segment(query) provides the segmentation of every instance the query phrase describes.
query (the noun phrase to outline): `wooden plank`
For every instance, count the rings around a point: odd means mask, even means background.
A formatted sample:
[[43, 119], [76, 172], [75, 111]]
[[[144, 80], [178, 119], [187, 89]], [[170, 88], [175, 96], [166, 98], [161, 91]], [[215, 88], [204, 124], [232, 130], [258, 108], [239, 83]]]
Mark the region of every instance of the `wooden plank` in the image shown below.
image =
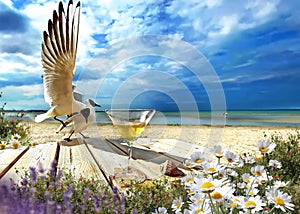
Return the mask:
[[165, 154], [166, 155], [177, 159], [178, 161], [183, 162], [186, 158], [190, 157], [191, 154], [195, 152], [209, 152], [208, 148], [198, 145], [178, 140], [174, 139], [155, 139], [143, 138], [139, 138], [136, 142], [135, 146], [139, 146], [144, 147], [161, 154]]
[[[31, 167], [39, 168], [41, 165], [46, 170], [50, 169], [51, 165], [51, 164], [56, 157], [57, 149], [57, 143], [55, 142], [51, 142], [53, 143], [40, 144], [36, 146], [32, 147], [15, 163], [14, 167], [10, 168], [9, 170], [2, 179], [5, 183], [9, 181], [9, 179], [13, 179], [16, 183], [24, 174], [25, 170], [28, 170], [30, 166]], [[18, 173], [16, 171], [17, 169]]]
[[24, 146], [17, 149], [10, 149], [0, 150], [0, 180], [15, 163], [28, 151], [29, 147]]
[[[86, 144], [96, 161], [98, 165], [107, 176], [110, 180], [114, 181], [114, 175], [116, 171], [122, 168], [128, 168], [128, 156], [124, 152], [117, 148], [113, 145], [105, 140], [100, 138], [91, 138], [89, 139], [85, 139]], [[150, 161], [141, 160], [133, 159], [130, 165], [138, 169], [144, 173], [147, 179], [154, 179], [163, 175], [161, 165]]]
[[[182, 163], [186, 158], [190, 157], [191, 154], [195, 152], [208, 152], [208, 149], [204, 147], [186, 142], [173, 139], [158, 139], [142, 138], [138, 138], [133, 144], [133, 157], [136, 159], [141, 159], [153, 162], [159, 164], [161, 164], [170, 159], [175, 164], [181, 167], [183, 167]], [[128, 154], [127, 150], [129, 146], [125, 143], [121, 143], [114, 140], [107, 140], [121, 149], [124, 153]]]
[[[164, 152], [160, 153], [156, 151], [154, 151], [146, 146], [144, 146], [141, 144], [134, 142], [132, 146], [132, 155], [133, 159], [140, 160], [142, 160], [150, 162], [157, 164], [162, 164], [169, 160], [173, 161], [176, 165], [181, 164], [182, 162], [179, 158], [168, 156], [163, 153]], [[106, 140], [117, 148], [121, 150], [124, 154], [128, 156], [128, 145], [125, 143], [121, 143], [115, 140], [106, 139]]]
[[62, 169], [71, 170], [73, 174], [76, 178], [80, 178], [81, 176], [87, 178], [93, 178], [99, 180], [101, 180], [107, 182], [106, 178], [105, 177], [97, 165], [97, 164], [93, 158], [83, 140], [79, 138], [75, 138], [77, 139], [74, 139], [70, 142], [63, 141], [59, 142], [60, 147], [59, 152], [59, 154], [58, 167]]

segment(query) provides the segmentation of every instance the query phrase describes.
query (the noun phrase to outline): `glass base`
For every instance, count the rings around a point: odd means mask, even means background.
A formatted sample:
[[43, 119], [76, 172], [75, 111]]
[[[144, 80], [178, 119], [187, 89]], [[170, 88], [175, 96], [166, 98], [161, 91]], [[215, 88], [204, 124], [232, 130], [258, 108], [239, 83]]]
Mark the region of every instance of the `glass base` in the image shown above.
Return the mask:
[[130, 168], [115, 168], [114, 171], [114, 178], [120, 187], [127, 187], [131, 185], [132, 183], [136, 184], [137, 183], [141, 183], [145, 181], [146, 177], [146, 175], [141, 171], [136, 168], [132, 167], [128, 167]]

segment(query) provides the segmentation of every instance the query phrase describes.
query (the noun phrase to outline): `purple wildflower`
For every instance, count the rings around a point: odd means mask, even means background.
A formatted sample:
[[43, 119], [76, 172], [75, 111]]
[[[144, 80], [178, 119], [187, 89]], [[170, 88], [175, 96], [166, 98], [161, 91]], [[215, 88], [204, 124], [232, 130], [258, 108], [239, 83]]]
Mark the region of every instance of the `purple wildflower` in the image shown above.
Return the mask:
[[88, 201], [90, 192], [90, 189], [88, 188], [84, 188], [84, 192], [83, 197], [85, 201]]
[[22, 181], [21, 179], [21, 184], [22, 186], [26, 186], [28, 183], [28, 181], [25, 177]]
[[56, 213], [56, 202], [54, 201], [48, 200], [50, 201], [47, 201], [46, 209], [46, 213]]
[[58, 214], [62, 213], [62, 206], [59, 204], [57, 204], [56, 207], [56, 214]]
[[96, 196], [98, 195], [94, 195], [92, 196], [94, 200], [94, 206], [96, 211], [99, 212], [101, 210], [100, 205], [100, 201], [98, 197]]
[[42, 165], [43, 164], [39, 162], [39, 173], [42, 173], [42, 175], [45, 171]]
[[44, 195], [44, 198], [47, 200], [49, 200], [51, 196], [51, 193], [47, 191]]
[[35, 168], [33, 167], [29, 167], [31, 178], [31, 182], [34, 186], [36, 184], [37, 178], [37, 172]]
[[56, 172], [57, 162], [54, 160], [51, 165], [51, 167], [49, 171], [50, 176], [50, 180], [53, 181], [55, 181], [55, 176]]
[[61, 186], [60, 185], [61, 179], [63, 175], [63, 171], [61, 170], [59, 170], [57, 174], [57, 187]]
[[121, 197], [120, 201], [121, 205], [121, 213], [125, 213], [125, 197]]
[[12, 178], [10, 178], [10, 187], [12, 192], [13, 190], [13, 193], [16, 189], [16, 185], [14, 181], [13, 182]]

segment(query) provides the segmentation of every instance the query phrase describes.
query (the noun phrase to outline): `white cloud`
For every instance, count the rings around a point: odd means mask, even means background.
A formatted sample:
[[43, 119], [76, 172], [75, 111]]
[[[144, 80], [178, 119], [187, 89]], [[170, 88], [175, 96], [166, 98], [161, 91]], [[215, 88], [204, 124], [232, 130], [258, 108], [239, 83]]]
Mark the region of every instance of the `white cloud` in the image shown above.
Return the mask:
[[34, 85], [26, 85], [18, 87], [22, 93], [23, 93], [25, 97], [26, 96], [30, 97], [31, 96], [35, 96], [39, 95], [43, 93], [43, 85], [41, 84], [36, 84]]
[[246, 5], [246, 9], [250, 9], [252, 11], [252, 15], [253, 15], [255, 19], [259, 19], [268, 17], [270, 15], [275, 12], [276, 12], [276, 8], [278, 3], [279, 3], [279, 0], [266, 1], [254, 0], [256, 1], [251, 1]]
[[210, 32], [208, 34], [209, 37], [220, 36], [222, 36], [227, 35], [232, 33], [232, 31], [236, 30], [238, 25], [239, 19], [238, 15], [236, 14], [232, 14], [234, 15], [227, 16], [223, 16], [217, 24], [216, 26], [220, 29], [219, 30]]
[[2, 2], [6, 5], [11, 8], [13, 8], [12, 5], [12, 1], [10, 0], [2, 0]]

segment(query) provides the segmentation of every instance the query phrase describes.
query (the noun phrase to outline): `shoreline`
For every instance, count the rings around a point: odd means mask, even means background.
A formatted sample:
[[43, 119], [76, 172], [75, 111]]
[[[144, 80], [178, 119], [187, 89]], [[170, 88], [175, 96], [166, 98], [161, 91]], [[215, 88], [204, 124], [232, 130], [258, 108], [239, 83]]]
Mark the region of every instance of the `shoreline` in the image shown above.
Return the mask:
[[[175, 139], [211, 148], [215, 145], [219, 145], [227, 147], [231, 151], [237, 154], [242, 154], [246, 152], [252, 152], [256, 151], [256, 147], [259, 140], [269, 140], [272, 134], [280, 134], [285, 139], [291, 134], [295, 134], [297, 130], [299, 131], [300, 127], [266, 126], [220, 126], [198, 125], [155, 125], [148, 125], [140, 137], [146, 137], [154, 139]], [[36, 123], [32, 121], [22, 121], [30, 127], [31, 135], [30, 133], [31, 140], [39, 143], [43, 143], [61, 141], [62, 137], [67, 131], [58, 134], [54, 133], [60, 124], [55, 121], [45, 121], [41, 123]], [[82, 133], [90, 137], [114, 139], [120, 138], [118, 131], [110, 124], [94, 124]]]

